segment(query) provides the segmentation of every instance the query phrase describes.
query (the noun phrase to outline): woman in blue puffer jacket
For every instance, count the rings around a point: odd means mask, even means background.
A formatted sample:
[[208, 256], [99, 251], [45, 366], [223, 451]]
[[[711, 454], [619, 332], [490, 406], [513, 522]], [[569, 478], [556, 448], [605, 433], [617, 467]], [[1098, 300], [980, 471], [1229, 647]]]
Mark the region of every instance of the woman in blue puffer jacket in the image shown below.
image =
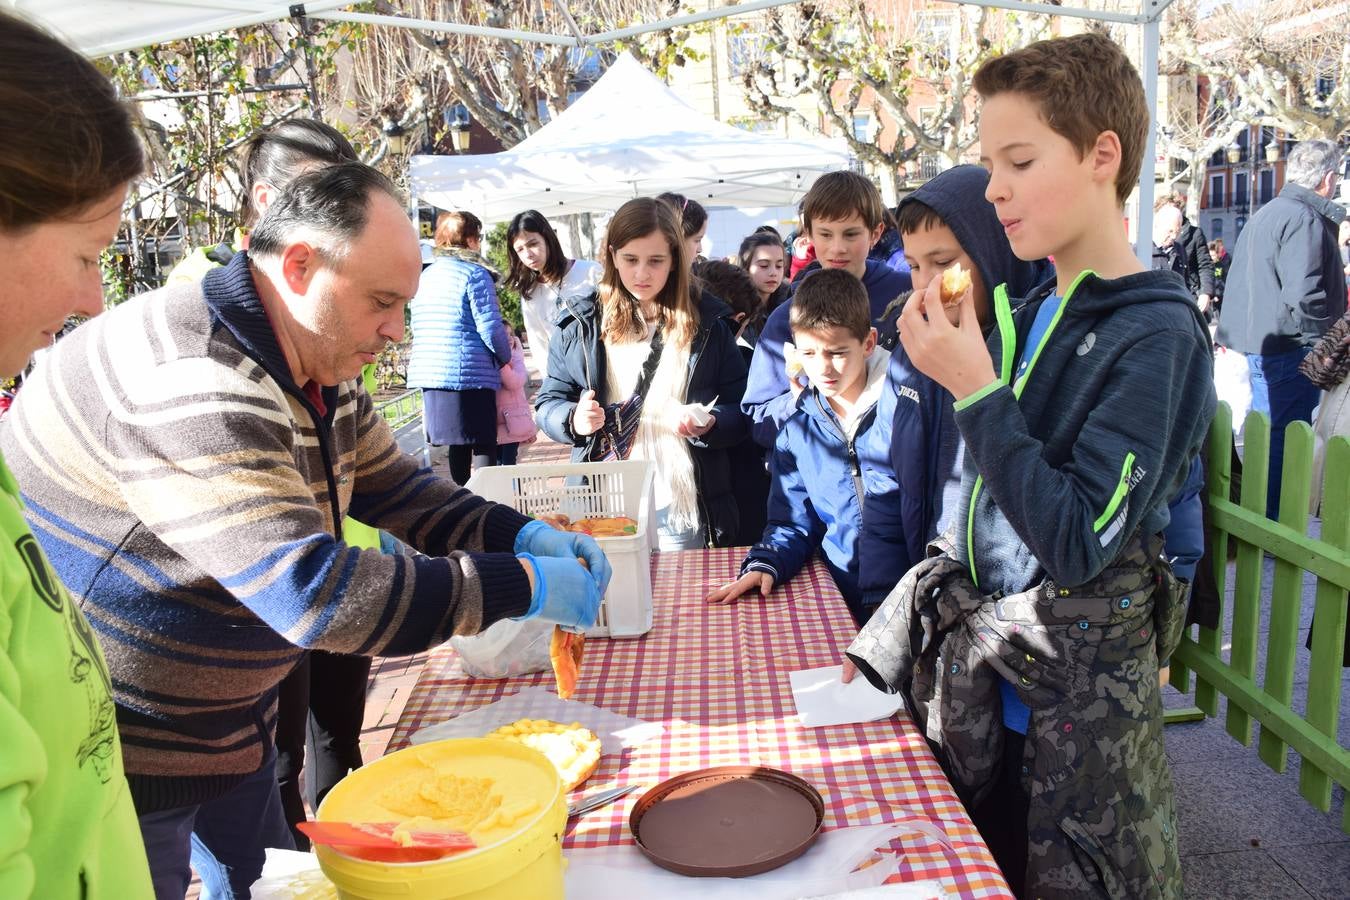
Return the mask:
[[510, 364], [511, 352], [494, 285], [497, 276], [480, 255], [482, 224], [472, 213], [458, 211], [440, 214], [435, 233], [436, 259], [422, 274], [418, 292], [411, 304], [412, 356], [408, 369], [408, 386], [423, 389], [423, 416], [428, 441], [434, 446], [447, 446], [451, 479], [463, 485], [474, 466], [493, 465], [497, 452], [496, 390], [501, 386], [500, 367]]

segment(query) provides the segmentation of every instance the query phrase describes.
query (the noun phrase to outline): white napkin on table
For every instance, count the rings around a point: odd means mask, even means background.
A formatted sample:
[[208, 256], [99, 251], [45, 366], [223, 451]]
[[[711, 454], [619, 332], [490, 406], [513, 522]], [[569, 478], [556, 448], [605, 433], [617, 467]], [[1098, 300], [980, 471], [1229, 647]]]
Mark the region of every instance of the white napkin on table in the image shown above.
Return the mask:
[[893, 715], [903, 707], [903, 698], [898, 694], [887, 694], [876, 689], [860, 674], [847, 684], [840, 682], [842, 666], [831, 666], [789, 673], [789, 680], [802, 726], [815, 727], [876, 721]]

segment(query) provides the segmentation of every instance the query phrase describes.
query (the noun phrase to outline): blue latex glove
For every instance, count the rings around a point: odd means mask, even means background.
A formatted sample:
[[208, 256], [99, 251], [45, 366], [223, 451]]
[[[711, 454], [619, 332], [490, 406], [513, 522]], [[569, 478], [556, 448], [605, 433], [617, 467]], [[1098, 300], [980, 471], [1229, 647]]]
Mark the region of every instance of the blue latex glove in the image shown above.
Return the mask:
[[612, 576], [612, 567], [596, 541], [588, 535], [572, 532], [561, 531], [541, 521], [530, 521], [518, 532], [514, 545], [514, 554], [529, 554], [541, 557], [563, 557], [573, 559], [579, 557], [585, 560], [588, 568], [598, 584], [601, 596], [605, 593]]
[[570, 630], [583, 630], [594, 625], [598, 616], [601, 594], [596, 579], [576, 558], [538, 557], [523, 552], [518, 558], [525, 560], [533, 567], [535, 577], [530, 609], [519, 621], [538, 618], [542, 621], [552, 622]]

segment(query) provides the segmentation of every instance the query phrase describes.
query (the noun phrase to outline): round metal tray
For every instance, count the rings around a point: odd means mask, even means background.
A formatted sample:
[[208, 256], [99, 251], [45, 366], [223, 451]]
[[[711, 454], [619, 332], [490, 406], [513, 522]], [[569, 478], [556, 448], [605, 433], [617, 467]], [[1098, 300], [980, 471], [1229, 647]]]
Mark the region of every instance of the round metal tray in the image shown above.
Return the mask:
[[758, 874], [782, 866], [803, 854], [817, 837], [824, 818], [824, 803], [818, 791], [804, 780], [781, 770], [754, 766], [720, 766], [682, 774], [659, 784], [647, 791], [637, 802], [630, 816], [630, 828], [640, 849], [649, 859], [666, 869], [689, 876], [741, 877]]

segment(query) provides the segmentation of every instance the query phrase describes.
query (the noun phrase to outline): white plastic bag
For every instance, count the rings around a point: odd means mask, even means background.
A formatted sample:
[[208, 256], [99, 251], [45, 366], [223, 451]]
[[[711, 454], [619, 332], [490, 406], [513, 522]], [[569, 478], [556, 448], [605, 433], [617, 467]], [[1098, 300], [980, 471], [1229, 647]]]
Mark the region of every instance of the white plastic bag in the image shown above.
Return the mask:
[[536, 619], [522, 621], [503, 619], [476, 635], [450, 637], [450, 645], [460, 657], [466, 674], [480, 678], [504, 678], [551, 670], [550, 645], [554, 624]]
[[1251, 407], [1251, 391], [1249, 369], [1245, 355], [1219, 346], [1215, 355], [1214, 380], [1217, 398], [1221, 402], [1227, 402], [1232, 410], [1232, 424], [1235, 436], [1241, 432], [1247, 415]]

